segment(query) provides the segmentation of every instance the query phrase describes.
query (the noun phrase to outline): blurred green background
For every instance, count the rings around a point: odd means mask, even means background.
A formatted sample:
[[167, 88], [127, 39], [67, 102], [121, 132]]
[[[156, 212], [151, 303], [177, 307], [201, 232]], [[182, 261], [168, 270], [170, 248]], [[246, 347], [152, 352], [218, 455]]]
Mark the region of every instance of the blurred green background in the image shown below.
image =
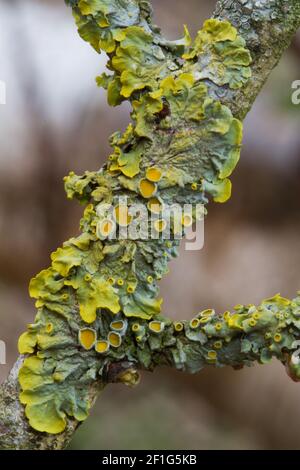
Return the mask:
[[[100, 168], [109, 153], [108, 136], [115, 130], [125, 128], [129, 118], [129, 109], [127, 104], [115, 109], [108, 108], [104, 92], [95, 86], [94, 77], [104, 70], [105, 56], [99, 56], [86, 44], [78, 38], [71, 14], [61, 0], [0, 0], [0, 79], [7, 83], [7, 104], [0, 106], [0, 337], [7, 344], [7, 365], [0, 365], [0, 381], [4, 380], [17, 355], [17, 338], [34, 316], [34, 304], [28, 297], [27, 288], [30, 278], [49, 264], [49, 254], [66, 239], [78, 232], [78, 222], [82, 209], [65, 198], [62, 179], [71, 169], [79, 173]], [[293, 296], [300, 287], [299, 197], [300, 193], [300, 107], [291, 104], [291, 83], [300, 78], [300, 37], [299, 33], [280, 65], [274, 72], [247, 119], [241, 161], [233, 177], [233, 196], [227, 204], [210, 206], [205, 229], [205, 247], [197, 253], [182, 251], [180, 258], [172, 263], [169, 276], [163, 281], [164, 312], [176, 319], [187, 318], [200, 309], [210, 307], [222, 312], [239, 303], [256, 303], [278, 292], [285, 296]], [[80, 427], [70, 447], [74, 449], [300, 449], [300, 386], [289, 381], [281, 364], [273, 363], [264, 367], [258, 366], [237, 372], [230, 369], [208, 369], [194, 376], [163, 369], [152, 374], [143, 374], [142, 384], [133, 390], [115, 385], [105, 390], [88, 420]], [[195, 0], [177, 2], [170, 0], [153, 0], [156, 21], [171, 39], [181, 37], [184, 23], [195, 33], [213, 10], [215, 1]]]

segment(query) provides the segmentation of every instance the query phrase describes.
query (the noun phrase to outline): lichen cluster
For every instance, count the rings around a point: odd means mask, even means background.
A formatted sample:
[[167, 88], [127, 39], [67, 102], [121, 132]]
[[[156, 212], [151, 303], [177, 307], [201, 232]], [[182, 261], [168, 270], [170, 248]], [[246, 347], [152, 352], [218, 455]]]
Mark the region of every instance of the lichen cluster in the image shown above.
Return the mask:
[[[112, 74], [99, 76], [96, 82], [107, 89], [109, 104], [116, 106], [126, 99], [132, 104], [132, 121], [124, 133], [116, 132], [111, 138], [112, 152], [104, 169], [79, 176], [72, 173], [64, 180], [68, 198], [75, 198], [86, 205], [80, 226], [81, 234], [67, 242], [51, 256], [51, 267], [37, 275], [30, 283], [30, 296], [35, 298], [38, 311], [35, 321], [19, 339], [19, 352], [28, 355], [20, 372], [21, 401], [26, 407], [26, 414], [33, 429], [55, 434], [64, 431], [67, 415], [81, 421], [87, 417], [91, 405], [88, 392], [89, 385], [102, 377], [109, 363], [125, 360], [151, 370], [158, 364], [171, 364], [178, 368], [196, 372], [205, 364], [232, 365], [249, 364], [253, 359], [265, 363], [274, 355], [284, 361], [283, 349], [290, 350], [298, 327], [299, 297], [291, 303], [279, 297], [266, 301], [257, 309], [253, 306], [237, 307], [235, 313], [218, 316], [212, 311], [202, 312], [189, 322], [174, 322], [161, 315], [161, 300], [158, 295], [158, 282], [168, 271], [168, 262], [177, 255], [179, 243], [172, 228], [170, 239], [110, 239], [111, 232], [135, 223], [135, 219], [119, 201], [124, 198], [128, 207], [138, 204], [143, 205], [148, 213], [157, 214], [156, 230], [159, 234], [164, 228], [159, 215], [163, 205], [205, 204], [210, 197], [219, 202], [225, 202], [231, 195], [230, 175], [238, 162], [242, 138], [242, 123], [232, 116], [231, 111], [210, 95], [210, 83], [235, 89], [244, 86], [251, 74], [251, 58], [243, 40], [232, 25], [225, 21], [207, 20], [194, 41], [185, 27], [184, 39], [168, 42], [151, 22], [151, 12], [148, 2], [140, 0], [69, 0], [81, 37], [92, 45], [97, 52], [105, 51], [109, 58], [108, 67]], [[107, 213], [107, 205], [113, 207], [115, 226]], [[133, 378], [123, 377], [125, 383], [131, 383]]]

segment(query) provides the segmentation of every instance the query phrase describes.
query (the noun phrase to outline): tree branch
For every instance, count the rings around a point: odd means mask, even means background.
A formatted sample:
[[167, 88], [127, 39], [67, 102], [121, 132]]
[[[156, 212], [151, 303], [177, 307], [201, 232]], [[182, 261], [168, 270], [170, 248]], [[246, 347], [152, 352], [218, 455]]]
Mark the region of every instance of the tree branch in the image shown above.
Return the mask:
[[221, 97], [222, 102], [230, 107], [235, 116], [242, 119], [246, 116], [268, 77], [281, 58], [283, 53], [289, 46], [297, 30], [300, 26], [300, 3], [296, 0], [283, 1], [273, 0], [261, 0], [259, 3], [254, 0], [222, 0], [217, 3], [214, 17], [222, 20], [225, 19], [230, 21], [238, 30], [241, 35], [246, 41], [248, 49], [250, 50], [253, 61], [251, 66], [252, 72], [252, 76], [245, 86], [231, 93], [227, 90], [225, 97]]
[[[108, 89], [108, 102], [115, 106], [127, 98], [133, 104], [132, 123], [123, 135], [116, 133], [110, 138], [114, 151], [104, 169], [81, 176], [70, 174], [65, 183], [68, 196], [87, 204], [81, 224], [82, 235], [68, 241], [51, 256], [52, 266], [31, 280], [30, 295], [35, 298], [38, 311], [35, 321], [21, 337], [19, 343], [20, 357], [7, 380], [1, 387], [0, 410], [0, 436], [2, 449], [60, 449], [66, 446], [79, 423], [85, 419], [99, 392], [106, 384], [118, 381], [130, 386], [139, 382], [138, 369], [153, 370], [156, 366], [165, 365], [196, 373], [205, 365], [242, 367], [256, 361], [266, 363], [274, 356], [286, 365], [293, 379], [299, 380], [300, 369], [291, 359], [299, 333], [300, 297], [290, 301], [279, 296], [264, 301], [260, 306], [237, 306], [234, 312], [217, 315], [211, 309], [202, 312], [189, 321], [175, 322], [160, 315], [161, 302], [158, 298], [158, 282], [167, 271], [167, 264], [178, 252], [179, 240], [175, 237], [179, 219], [172, 218], [172, 236], [168, 239], [127, 238], [114, 240], [110, 238], [116, 221], [119, 232], [137, 219], [127, 210], [137, 204], [147, 207], [147, 214], [161, 212], [166, 205], [205, 204], [209, 196], [218, 202], [225, 202], [230, 195], [231, 184], [228, 178], [238, 161], [241, 143], [242, 125], [239, 120], [245, 116], [265, 81], [287, 47], [300, 22], [300, 9], [297, 0], [254, 1], [250, 0], [219, 1], [213, 19], [205, 23], [193, 42], [187, 30], [181, 41], [167, 41], [152, 23], [148, 1], [130, 0], [126, 6], [118, 0], [91, 2], [87, 0], [67, 0], [73, 11], [80, 35], [98, 51], [105, 50], [109, 57], [108, 67], [114, 74], [98, 77], [98, 84]], [[113, 206], [114, 218], [109, 218], [107, 204]], [[161, 222], [156, 220], [155, 231], [161, 233]], [[184, 232], [184, 223], [181, 217], [180, 228]], [[193, 211], [192, 220], [198, 215]]]

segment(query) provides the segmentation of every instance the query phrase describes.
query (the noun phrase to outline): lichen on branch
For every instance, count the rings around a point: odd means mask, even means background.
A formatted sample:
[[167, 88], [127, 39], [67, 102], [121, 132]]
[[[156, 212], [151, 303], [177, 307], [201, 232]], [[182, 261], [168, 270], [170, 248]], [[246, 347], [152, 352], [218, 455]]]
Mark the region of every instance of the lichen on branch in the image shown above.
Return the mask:
[[[182, 40], [168, 42], [152, 22], [150, 3], [144, 0], [67, 0], [73, 11], [79, 34], [98, 52], [107, 52], [109, 73], [96, 78], [98, 85], [107, 89], [109, 105], [115, 106], [127, 99], [132, 105], [131, 122], [124, 133], [117, 132], [109, 139], [113, 150], [105, 166], [100, 170], [77, 176], [72, 172], [64, 179], [68, 199], [76, 198], [85, 206], [80, 235], [71, 239], [51, 255], [52, 266], [39, 274], [30, 282], [30, 296], [35, 298], [38, 311], [35, 321], [19, 339], [19, 351], [26, 356], [19, 374], [21, 390], [20, 399], [31, 427], [40, 432], [58, 434], [64, 432], [70, 418], [79, 422], [87, 418], [93, 400], [89, 390], [97, 384], [99, 389], [111, 381], [120, 381], [132, 386], [139, 381], [138, 369], [152, 370], [161, 364], [196, 373], [205, 365], [242, 367], [256, 361], [266, 363], [274, 356], [289, 366], [293, 378], [300, 379], [300, 370], [290, 362], [299, 334], [300, 297], [290, 301], [278, 295], [265, 301], [259, 306], [238, 306], [232, 311], [217, 316], [212, 309], [197, 313], [191, 321], [176, 322], [162, 315], [158, 284], [163, 275], [168, 273], [168, 262], [178, 254], [179, 241], [176, 235], [178, 220], [171, 219], [171, 237], [111, 239], [111, 232], [134, 224], [136, 220], [129, 209], [137, 205], [144, 207], [148, 215], [157, 214], [156, 232], [162, 231], [161, 212], [164, 206], [205, 205], [209, 199], [224, 203], [231, 195], [230, 176], [238, 161], [242, 142], [242, 122], [230, 110], [228, 97], [242, 92], [250, 81], [255, 63], [245, 40], [229, 20], [214, 18], [206, 21], [194, 40], [185, 26]], [[121, 370], [113, 380], [110, 372], [115, 366]], [[185, 223], [181, 218], [179, 227], [184, 235]], [[113, 220], [109, 216], [107, 207], [113, 207]], [[191, 221], [196, 221], [198, 213], [194, 210]]]

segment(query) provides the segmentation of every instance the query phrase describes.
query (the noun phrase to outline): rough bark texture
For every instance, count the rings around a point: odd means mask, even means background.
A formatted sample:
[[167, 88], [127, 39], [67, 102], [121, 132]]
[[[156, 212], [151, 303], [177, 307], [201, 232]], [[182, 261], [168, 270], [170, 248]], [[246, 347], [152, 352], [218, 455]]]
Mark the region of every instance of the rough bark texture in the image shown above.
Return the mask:
[[[20, 356], [11, 371], [5, 383], [1, 386], [0, 405], [0, 431], [1, 447], [6, 450], [11, 450], [15, 449], [22, 450], [27, 450], [31, 449], [38, 450], [50, 450], [63, 449], [70, 440], [78, 425], [75, 420], [70, 420], [64, 433], [60, 435], [42, 435], [31, 428], [24, 415], [24, 408], [19, 401], [19, 396], [20, 390], [18, 382], [18, 374], [24, 358]], [[95, 400], [98, 392], [91, 389], [91, 394]]]
[[222, 19], [227, 19], [238, 29], [240, 33], [246, 40], [253, 59], [252, 70], [252, 77], [243, 88], [232, 93], [227, 91], [226, 96], [221, 98], [223, 102], [228, 104], [234, 115], [242, 119], [246, 116], [256, 98], [267, 79], [270, 73], [278, 63], [282, 55], [283, 51], [287, 49], [293, 36], [299, 27], [300, 8], [300, 4], [298, 0], [262, 0], [258, 1], [254, 0], [222, 0], [217, 3], [215, 13], [215, 17]]
[[[20, 356], [12, 368], [8, 377], [5, 382], [1, 385], [0, 392], [0, 449], [11, 450], [59, 450], [63, 449], [67, 446], [80, 423], [74, 419], [69, 419], [65, 430], [62, 434], [54, 435], [36, 432], [29, 424], [24, 414], [24, 408], [19, 399], [20, 388], [18, 381], [18, 375], [23, 362], [24, 357]], [[92, 404], [94, 404], [100, 392], [107, 383], [115, 383], [119, 381], [119, 377], [128, 370], [132, 373], [133, 370], [131, 364], [127, 363], [120, 363], [111, 365], [106, 374], [106, 384], [103, 379], [96, 382], [89, 388], [89, 396]]]
[[[160, 322], [165, 326], [163, 339], [151, 338], [151, 354], [146, 359], [138, 347], [130, 352], [131, 360], [110, 362], [106, 364], [101, 377], [89, 385], [89, 401], [93, 404], [99, 392], [105, 384], [120, 381], [132, 386], [138, 382], [137, 368], [152, 370], [158, 365], [166, 365], [191, 372], [196, 372], [206, 365], [230, 365], [238, 369], [256, 360], [262, 363], [268, 362], [274, 355], [286, 365], [292, 378], [298, 379], [300, 374], [290, 363], [293, 341], [299, 338], [300, 325], [295, 318], [299, 315], [300, 297], [290, 302], [278, 297], [263, 302], [259, 308], [238, 306], [236, 314], [219, 316], [210, 311], [202, 312], [190, 322], [179, 322], [174, 325], [167, 319], [159, 317]], [[244, 39], [253, 59], [251, 66], [252, 76], [241, 88], [233, 89], [226, 85], [218, 86], [208, 79], [205, 81], [211, 95], [228, 107], [234, 116], [240, 119], [244, 118], [269, 75], [290, 43], [292, 37], [300, 24], [300, 5], [298, 0], [224, 0], [218, 2], [214, 17], [221, 20], [227, 19], [233, 24]], [[0, 388], [0, 446], [4, 449], [64, 449], [69, 442], [79, 423], [76, 419], [68, 417], [65, 430], [59, 434], [52, 435], [35, 431], [28, 423], [23, 408], [19, 401], [20, 388], [18, 382], [18, 373], [25, 359], [21, 355], [6, 381]], [[73, 6], [77, 1], [68, 2]], [[202, 325], [201, 331], [197, 328]]]

